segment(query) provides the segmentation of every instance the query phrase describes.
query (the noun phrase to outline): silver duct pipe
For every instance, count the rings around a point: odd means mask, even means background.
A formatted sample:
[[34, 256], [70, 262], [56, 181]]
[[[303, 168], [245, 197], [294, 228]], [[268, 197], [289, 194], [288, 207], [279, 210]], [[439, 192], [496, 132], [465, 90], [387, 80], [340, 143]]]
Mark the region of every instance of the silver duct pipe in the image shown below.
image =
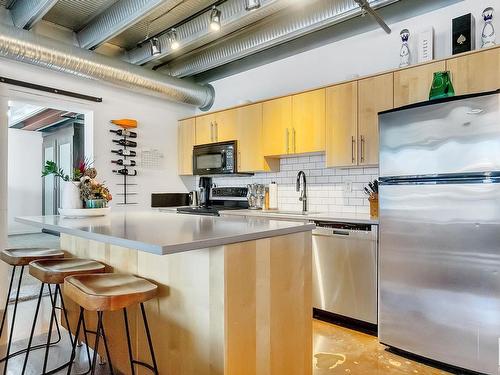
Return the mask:
[[[297, 8], [271, 16], [250, 28], [214, 44], [172, 60], [166, 67], [160, 69], [175, 77], [184, 77], [194, 75], [237, 60], [250, 55], [305, 35], [361, 15], [363, 11], [354, 0], [317, 0], [300, 8], [298, 3]], [[368, 2], [372, 8], [376, 9], [400, 1], [398, 0], [372, 0]]]
[[208, 110], [214, 102], [214, 88], [209, 85], [203, 86], [154, 72], [134, 65], [73, 46], [62, 44], [58, 41], [6, 25], [0, 23], [0, 57], [5, 57], [10, 59], [43, 67], [56, 71], [68, 73], [78, 76], [96, 80], [100, 80], [147, 94], [164, 98], [174, 101], [198, 106], [202, 110]]

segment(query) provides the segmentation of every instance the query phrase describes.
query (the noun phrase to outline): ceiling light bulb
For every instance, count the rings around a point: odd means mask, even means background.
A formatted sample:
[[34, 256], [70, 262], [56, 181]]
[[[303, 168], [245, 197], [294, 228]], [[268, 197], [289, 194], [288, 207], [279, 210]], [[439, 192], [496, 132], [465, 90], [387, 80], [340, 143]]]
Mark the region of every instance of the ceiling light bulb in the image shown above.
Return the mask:
[[210, 28], [214, 31], [219, 31], [221, 28], [221, 11], [214, 6], [212, 9], [210, 16]]
[[155, 38], [150, 39], [150, 45], [151, 55], [154, 56], [161, 54], [161, 47], [160, 42], [158, 38], [154, 37]]
[[180, 45], [178, 41], [177, 33], [176, 29], [171, 29], [170, 33], [169, 34], [169, 40], [170, 48], [173, 50], [179, 49]]
[[245, 9], [248, 11], [254, 10], [259, 8], [261, 5], [260, 0], [245, 0]]

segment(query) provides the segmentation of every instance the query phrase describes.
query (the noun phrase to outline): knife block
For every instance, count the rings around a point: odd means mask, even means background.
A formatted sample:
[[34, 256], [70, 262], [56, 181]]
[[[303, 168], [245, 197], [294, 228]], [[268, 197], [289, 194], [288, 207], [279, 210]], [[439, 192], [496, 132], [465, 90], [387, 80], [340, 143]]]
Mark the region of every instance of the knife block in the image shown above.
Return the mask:
[[370, 210], [370, 214], [371, 218], [378, 218], [379, 214], [379, 202], [378, 195], [369, 198]]

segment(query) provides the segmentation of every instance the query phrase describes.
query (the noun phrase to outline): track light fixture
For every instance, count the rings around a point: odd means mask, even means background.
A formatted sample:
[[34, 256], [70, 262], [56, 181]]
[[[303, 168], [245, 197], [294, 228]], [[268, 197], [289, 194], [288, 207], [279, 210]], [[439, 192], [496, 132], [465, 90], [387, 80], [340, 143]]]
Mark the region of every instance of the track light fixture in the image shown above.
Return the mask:
[[168, 39], [169, 43], [171, 49], [174, 50], [178, 49], [180, 46], [180, 45], [178, 41], [177, 32], [175, 28], [172, 28], [169, 33], [168, 35]]
[[154, 37], [155, 38], [150, 39], [150, 45], [151, 55], [154, 56], [161, 54], [161, 47], [160, 42], [158, 38]]
[[221, 11], [215, 6], [213, 6], [210, 16], [210, 29], [214, 31], [219, 31], [221, 28]]
[[260, 0], [245, 0], [245, 9], [248, 11], [254, 10], [259, 8], [261, 5]]

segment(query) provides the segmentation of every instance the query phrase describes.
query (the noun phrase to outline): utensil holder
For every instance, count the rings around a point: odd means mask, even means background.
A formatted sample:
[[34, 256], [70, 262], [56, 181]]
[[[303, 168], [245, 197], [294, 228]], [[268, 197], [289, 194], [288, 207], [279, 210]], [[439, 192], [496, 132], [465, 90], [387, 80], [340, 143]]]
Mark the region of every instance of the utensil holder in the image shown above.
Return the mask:
[[379, 214], [379, 203], [378, 194], [377, 196], [369, 198], [370, 210], [370, 216], [373, 218], [378, 218]]

